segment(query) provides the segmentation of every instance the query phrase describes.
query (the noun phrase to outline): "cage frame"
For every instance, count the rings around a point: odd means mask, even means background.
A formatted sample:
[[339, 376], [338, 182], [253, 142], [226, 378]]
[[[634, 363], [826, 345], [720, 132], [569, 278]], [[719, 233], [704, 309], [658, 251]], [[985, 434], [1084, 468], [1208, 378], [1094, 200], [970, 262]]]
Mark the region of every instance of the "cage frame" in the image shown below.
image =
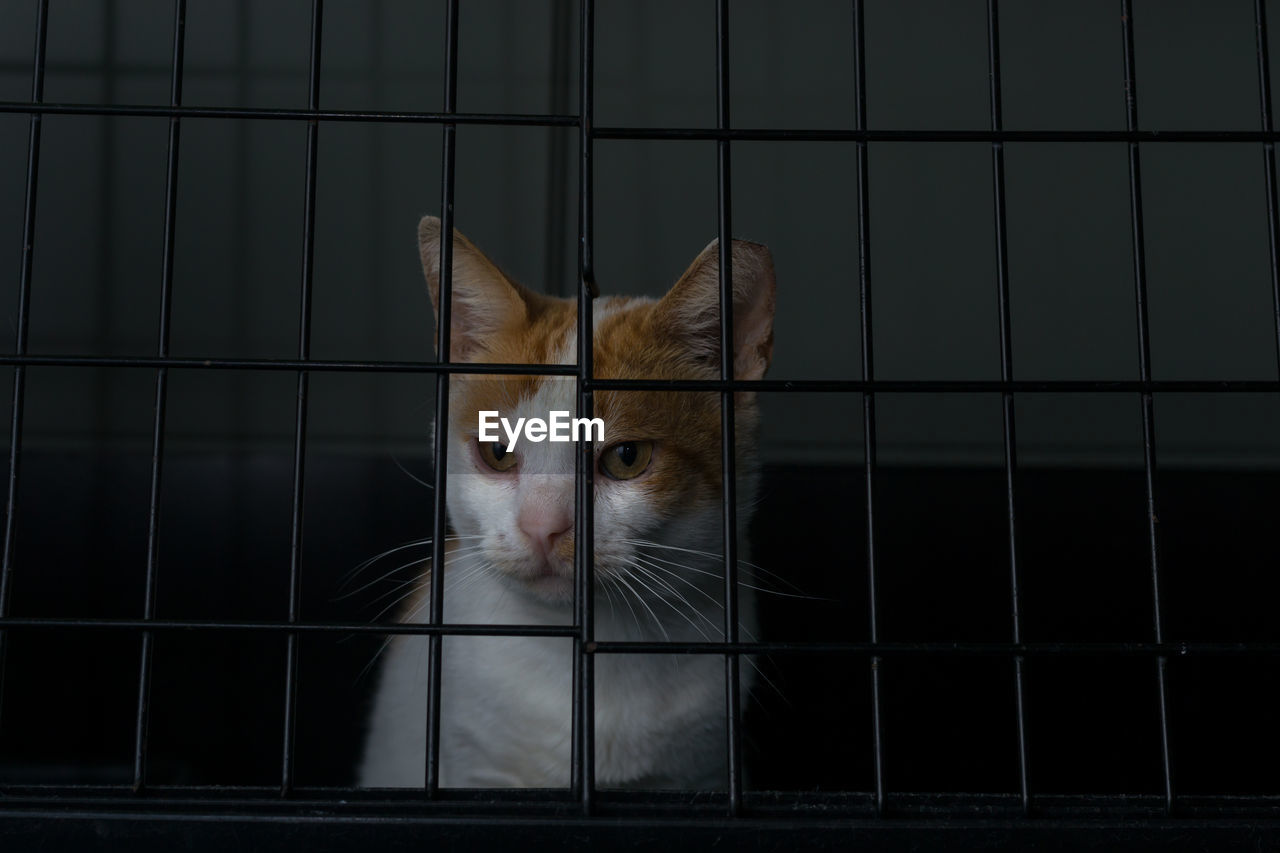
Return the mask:
[[[271, 850], [327, 839], [340, 826], [344, 843], [499, 840], [518, 832], [533, 849], [628, 839], [684, 846], [724, 834], [765, 849], [809, 842], [872, 843], [894, 850], [922, 843], [1015, 843], [1027, 849], [1054, 848], [1064, 839], [1156, 850], [1209, 840], [1280, 846], [1280, 796], [1203, 796], [1178, 793], [1170, 743], [1167, 668], [1171, 656], [1277, 658], [1280, 643], [1176, 642], [1163, 636], [1154, 393], [1280, 393], [1280, 380], [1156, 380], [1151, 376], [1140, 158], [1144, 144], [1216, 142], [1262, 146], [1277, 356], [1280, 365], [1280, 228], [1265, 0], [1253, 0], [1262, 129], [1255, 131], [1148, 131], [1139, 126], [1132, 0], [1120, 0], [1125, 131], [1009, 131], [1003, 127], [998, 0], [986, 0], [990, 122], [988, 131], [877, 130], [867, 127], [864, 0], [852, 1], [854, 70], [853, 127], [839, 130], [739, 128], [730, 122], [729, 0], [716, 0], [716, 127], [597, 127], [594, 122], [594, 0], [579, 0], [579, 109], [575, 115], [460, 113], [457, 102], [459, 0], [445, 0], [445, 96], [439, 112], [330, 110], [320, 108], [323, 0], [312, 0], [306, 109], [192, 107], [182, 100], [186, 0], [175, 0], [168, 106], [48, 103], [44, 99], [49, 0], [38, 0], [31, 100], [0, 103], [0, 112], [30, 116], [16, 343], [0, 360], [14, 375], [3, 555], [0, 565], [0, 692], [8, 632], [83, 629], [132, 632], [141, 636], [132, 783], [119, 785], [7, 785], [0, 788], [0, 837], [157, 843], [173, 829], [210, 850], [245, 831]], [[300, 609], [309, 376], [314, 372], [409, 373], [436, 377], [436, 423], [446, 422], [453, 374], [572, 376], [581, 416], [591, 417], [596, 390], [681, 390], [718, 393], [721, 403], [725, 633], [723, 642], [602, 642], [593, 633], [593, 445], [584, 441], [575, 466], [575, 616], [571, 625], [451, 625], [443, 620], [443, 572], [433, 572], [427, 624], [307, 622]], [[442, 135], [441, 234], [452, 234], [457, 128], [467, 124], [578, 129], [578, 362], [572, 365], [478, 365], [449, 362], [452, 240], [442, 240], [436, 362], [311, 359], [310, 344], [319, 126], [332, 121], [438, 125]], [[145, 594], [141, 619], [31, 618], [10, 615], [26, 371], [40, 366], [99, 367], [155, 371]], [[172, 369], [282, 371], [296, 374], [288, 616], [281, 621], [159, 619], [155, 612], [168, 372]], [[737, 537], [733, 394], [738, 391], [854, 393], [862, 396], [866, 546], [868, 642], [742, 642], [737, 635]], [[891, 393], [1000, 394], [1012, 633], [1007, 643], [888, 642], [881, 639], [877, 607], [876, 492], [876, 394]], [[1015, 395], [1041, 393], [1103, 393], [1135, 396], [1140, 404], [1152, 615], [1151, 640], [1139, 642], [1026, 642], [1021, 614]], [[47, 115], [161, 116], [169, 121], [157, 352], [155, 356], [40, 355], [27, 352], [42, 118]], [[173, 358], [169, 345], [181, 123], [186, 117], [307, 123], [297, 358]], [[718, 381], [605, 380], [593, 376], [592, 351], [594, 147], [601, 140], [704, 140], [716, 143], [721, 325]], [[849, 143], [856, 163], [859, 322], [862, 360], [858, 379], [736, 381], [732, 364], [732, 142], [747, 140]], [[1140, 374], [1137, 380], [1014, 380], [1004, 189], [1004, 144], [1008, 142], [1126, 143]], [[869, 142], [985, 142], [991, 147], [1000, 346], [1000, 380], [877, 380], [873, 349]], [[150, 663], [156, 634], [183, 631], [257, 632], [286, 636], [284, 731], [279, 786], [172, 786], [147, 782]], [[323, 632], [424, 635], [429, 641], [426, 782], [420, 791], [391, 791], [296, 785], [294, 744], [299, 637]], [[573, 644], [571, 784], [567, 790], [508, 792], [440, 788], [440, 686], [443, 636], [567, 637]], [[662, 794], [598, 790], [594, 778], [594, 660], [600, 654], [720, 655], [725, 661], [726, 787], [718, 793]], [[998, 657], [1011, 661], [1016, 710], [1018, 791], [987, 795], [919, 794], [886, 790], [880, 673], [896, 659], [912, 657]], [[1064, 795], [1035, 793], [1022, 676], [1035, 659], [1059, 656], [1137, 657], [1151, 661], [1156, 672], [1162, 791], [1155, 795]], [[741, 654], [828, 655], [870, 664], [874, 790], [840, 793], [746, 791], [742, 783]], [[436, 431], [432, 564], [443, 565], [447, 486], [443, 431]]]

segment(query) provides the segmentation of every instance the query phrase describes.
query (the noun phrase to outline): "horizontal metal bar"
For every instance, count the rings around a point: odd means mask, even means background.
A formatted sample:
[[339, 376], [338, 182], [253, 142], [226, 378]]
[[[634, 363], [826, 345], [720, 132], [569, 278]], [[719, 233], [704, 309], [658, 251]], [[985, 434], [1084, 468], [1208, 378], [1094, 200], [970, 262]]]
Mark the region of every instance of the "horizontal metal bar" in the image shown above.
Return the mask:
[[853, 392], [1002, 393], [1054, 393], [1087, 392], [1126, 393], [1147, 392], [1264, 393], [1280, 391], [1280, 381], [1272, 380], [1069, 380], [858, 380], [695, 380], [595, 379], [588, 383], [593, 390], [668, 391], [674, 390], [697, 391], [817, 392]]
[[332, 109], [293, 109], [148, 105], [118, 105], [83, 103], [43, 103], [7, 101], [0, 103], [0, 113], [178, 118], [211, 118], [355, 122], [562, 127], [575, 127], [579, 124], [577, 115], [513, 114], [482, 113], [474, 114], [403, 111], [338, 110]]
[[[1017, 655], [1121, 656], [1148, 655], [1193, 656], [1280, 655], [1280, 643], [1132, 642], [1050, 642], [1028, 643], [996, 642], [735, 642], [598, 641], [584, 645], [588, 654], [752, 654], [1012, 656]], [[8, 617], [0, 618], [0, 628], [19, 630], [122, 630], [335, 633], [354, 633], [380, 635], [433, 635], [536, 637], [575, 637], [581, 632], [578, 625], [533, 625], [380, 623], [201, 620], [164, 619], [160, 620], [59, 617]]]
[[[354, 812], [372, 807], [387, 808], [434, 809], [447, 804], [451, 809], [469, 804], [490, 810], [535, 809], [541, 806], [573, 805], [570, 788], [448, 788], [435, 803], [425, 798], [421, 788], [383, 789], [348, 786], [297, 786], [295, 796], [281, 802], [278, 787], [261, 785], [171, 784], [153, 786], [140, 798], [128, 784], [38, 783], [4, 786], [5, 797], [0, 806], [22, 806], [57, 796], [69, 805], [118, 804], [136, 808], [140, 799], [167, 808], [273, 808], [344, 807]], [[816, 807], [829, 815], [834, 808], [851, 814], [870, 805], [869, 791], [755, 790], [744, 792], [744, 797], [768, 812], [770, 806], [801, 815]], [[894, 801], [905, 813], [938, 814], [977, 811], [990, 813], [1018, 807], [1017, 794], [1005, 792], [975, 793], [899, 792]], [[1139, 812], [1162, 807], [1163, 797], [1155, 794], [1044, 794], [1042, 814], [1070, 813], [1100, 815], [1109, 812]], [[687, 809], [715, 809], [725, 792], [620, 790], [601, 790], [602, 804], [669, 813]], [[1181, 813], [1187, 816], [1206, 813], [1235, 814], [1246, 809], [1280, 809], [1280, 794], [1202, 794], [1179, 796], [1191, 809]]]
[[952, 643], [940, 642], [718, 642], [602, 641], [588, 645], [586, 652], [596, 654], [768, 654], [922, 656], [1148, 656], [1152, 655], [1195, 656], [1280, 655], [1280, 643], [1114, 642], [1080, 643], [1058, 642], [1025, 643], [999, 642]]
[[592, 131], [595, 138], [603, 140], [708, 140], [845, 142], [1104, 142], [1124, 143], [1135, 142], [1195, 142], [1254, 143], [1275, 142], [1277, 133], [1273, 131], [1243, 130], [1235, 131], [1170, 130], [1115, 131], [1033, 130], [910, 130], [803, 129], [735, 128], [720, 130], [713, 128], [625, 127], [597, 127]]
[[[1163, 798], [1142, 794], [1088, 795], [1040, 794], [1034, 816], [1023, 819], [1016, 795], [1005, 793], [895, 793], [892, 818], [875, 818], [872, 793], [857, 791], [746, 791], [742, 795], [750, 817], [723, 820], [725, 795], [721, 792], [602, 791], [598, 793], [598, 817], [612, 822], [625, 817], [696, 822], [699, 827], [720, 819], [728, 826], [775, 825], [782, 821], [795, 821], [800, 826], [871, 818], [878, 825], [917, 825], [931, 818], [1007, 818], [1017, 825], [1050, 826], [1074, 821], [1116, 818], [1155, 818], [1168, 825], [1193, 826], [1205, 821], [1250, 818], [1262, 822], [1280, 820], [1280, 797], [1273, 795], [1179, 795], [1179, 818], [1162, 817]], [[276, 791], [259, 786], [155, 786], [140, 797], [125, 785], [6, 785], [0, 804], [0, 817], [26, 813], [63, 816], [96, 809], [106, 816], [198, 815], [205, 820], [320, 819], [329, 821], [394, 822], [409, 820], [474, 819], [481, 815], [497, 821], [519, 816], [549, 821], [576, 819], [593, 822], [572, 808], [569, 789], [442, 789], [435, 801], [426, 799], [421, 789], [366, 789], [343, 787], [298, 787], [290, 798], [281, 799]]]
[[179, 357], [59, 355], [7, 355], [0, 355], [0, 364], [60, 367], [149, 368], [256, 370], [343, 372], [419, 373], [424, 374], [533, 375], [574, 376], [577, 370], [573, 365], [457, 363], [351, 360], [321, 360], [292, 358], [262, 359]]
[[[1212, 393], [1267, 393], [1280, 391], [1280, 380], [1018, 380], [802, 380], [729, 380], [590, 379], [585, 381], [589, 390], [673, 391], [737, 391], [828, 393], [838, 392], [907, 393], [1128, 393], [1151, 392]], [[253, 359], [184, 357], [59, 355], [24, 355], [0, 354], [0, 364], [48, 367], [145, 368], [252, 370], [389, 373], [577, 376], [575, 365], [544, 364], [445, 363], [406, 361], [351, 360]]]
[[[653, 140], [671, 139], [680, 140], [931, 142], [1170, 142], [1274, 143], [1280, 135], [1275, 131], [1251, 130], [1144, 130], [1140, 131], [1042, 130], [872, 130], [800, 128], [686, 128], [606, 126], [590, 128], [589, 133], [594, 139]], [[578, 127], [578, 115], [497, 113], [453, 113], [414, 111], [399, 111], [178, 106], [135, 104], [127, 105], [84, 103], [38, 103], [26, 101], [0, 101], [0, 113], [60, 115], [315, 121], [557, 127]]]
[[85, 618], [67, 617], [0, 617], [0, 629], [104, 630], [193, 631], [217, 631], [283, 633], [354, 633], [384, 635], [434, 635], [540, 637], [573, 637], [577, 628], [572, 625], [428, 624], [389, 622], [383, 623], [315, 622], [206, 620]]

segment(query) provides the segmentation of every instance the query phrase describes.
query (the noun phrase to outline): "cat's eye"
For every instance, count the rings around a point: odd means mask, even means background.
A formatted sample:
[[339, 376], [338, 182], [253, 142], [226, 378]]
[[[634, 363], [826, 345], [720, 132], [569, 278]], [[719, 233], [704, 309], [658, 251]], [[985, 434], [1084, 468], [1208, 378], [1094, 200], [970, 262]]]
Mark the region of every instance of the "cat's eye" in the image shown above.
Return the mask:
[[477, 442], [478, 451], [481, 458], [489, 467], [496, 471], [503, 472], [508, 471], [516, 465], [517, 459], [516, 453], [507, 449], [501, 441], [493, 442]]
[[651, 461], [653, 449], [652, 443], [647, 441], [626, 441], [610, 446], [601, 453], [600, 466], [603, 473], [614, 480], [628, 480], [637, 477], [647, 469]]

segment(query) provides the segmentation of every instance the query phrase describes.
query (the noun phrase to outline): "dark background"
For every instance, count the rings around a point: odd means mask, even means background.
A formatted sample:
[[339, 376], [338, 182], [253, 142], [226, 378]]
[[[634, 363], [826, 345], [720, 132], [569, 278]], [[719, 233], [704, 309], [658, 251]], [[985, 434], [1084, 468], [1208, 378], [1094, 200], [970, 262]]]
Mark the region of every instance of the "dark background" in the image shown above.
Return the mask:
[[[142, 611], [154, 380], [151, 370], [45, 367], [28, 371], [11, 615], [138, 618]], [[285, 372], [171, 370], [158, 583], [160, 618], [282, 619], [287, 610], [295, 377]], [[885, 641], [1007, 641], [1011, 635], [999, 396], [991, 394], [879, 395], [877, 542]], [[1029, 642], [1153, 639], [1139, 401], [1134, 394], [1019, 394], [1017, 404], [1024, 636]], [[157, 344], [167, 123], [163, 119], [49, 116], [44, 122], [31, 306], [32, 353], [153, 356]], [[304, 122], [183, 120], [173, 310], [173, 354], [205, 357], [291, 357], [296, 351], [302, 241]], [[1156, 394], [1155, 411], [1166, 640], [1274, 643], [1280, 477], [1280, 394]], [[1126, 157], [1123, 143], [1012, 143], [1006, 146], [1014, 370], [1017, 379], [1136, 379], [1138, 372]], [[876, 374], [885, 379], [999, 379], [990, 147], [982, 143], [873, 143], [870, 151]], [[1143, 151], [1153, 375], [1158, 379], [1277, 379], [1261, 144], [1144, 144]], [[319, 132], [314, 357], [430, 360], [430, 316], [412, 239], [419, 215], [439, 211], [440, 129], [432, 125], [322, 123]], [[340, 578], [366, 558], [430, 532], [428, 437], [433, 379], [408, 375], [318, 374], [311, 378], [302, 589], [303, 619], [370, 620], [384, 587], [341, 599]], [[860, 396], [823, 394], [763, 395], [763, 493], [753, 529], [754, 559], [822, 600], [762, 599], [768, 638], [866, 640], [868, 627]], [[734, 233], [772, 246], [779, 276], [775, 378], [859, 377], [854, 149], [847, 143], [734, 143]], [[140, 640], [126, 631], [9, 632], [0, 735], [0, 778], [13, 782], [130, 781]], [[152, 783], [278, 784], [286, 642], [283, 636], [187, 631], [157, 636], [149, 779]], [[1157, 793], [1161, 786], [1155, 663], [1144, 657], [1031, 659], [1026, 673], [1032, 787], [1037, 792]], [[886, 785], [896, 791], [1016, 791], [1013, 664], [997, 658], [893, 659], [883, 669]], [[553, 293], [574, 292], [577, 130], [463, 127], [459, 131], [457, 224], [520, 279]], [[596, 252], [603, 293], [661, 293], [716, 231], [714, 143], [599, 141], [596, 160]], [[1259, 109], [1250, 2], [1140, 2], [1135, 23], [1140, 123], [1148, 129], [1257, 130]], [[748, 718], [753, 787], [871, 790], [869, 660], [776, 656]], [[985, 3], [868, 2], [868, 123], [875, 128], [987, 129]], [[1005, 127], [1020, 129], [1123, 129], [1119, 4], [1065, 0], [1002, 7]], [[847, 3], [732, 3], [732, 121], [742, 127], [850, 127], [852, 115], [852, 26]], [[600, 125], [714, 125], [714, 5], [600, 2], [597, 11], [597, 120]], [[1175, 787], [1183, 793], [1279, 793], [1275, 657], [1174, 658], [1169, 676]], [[438, 110], [442, 83], [442, 3], [327, 1], [320, 104], [327, 108]], [[462, 111], [575, 112], [576, 13], [572, 3], [465, 2], [461, 21], [459, 107]], [[309, 2], [190, 2], [184, 103], [203, 106], [305, 107]], [[172, 7], [159, 0], [51, 3], [47, 101], [167, 104]], [[350, 784], [377, 639], [305, 636], [300, 644], [298, 783]], [[0, 266], [5, 324], [16, 324], [28, 116], [0, 113]], [[29, 98], [34, 2], [0, 7], [0, 100]], [[9, 414], [11, 373], [3, 375], [0, 417]]]

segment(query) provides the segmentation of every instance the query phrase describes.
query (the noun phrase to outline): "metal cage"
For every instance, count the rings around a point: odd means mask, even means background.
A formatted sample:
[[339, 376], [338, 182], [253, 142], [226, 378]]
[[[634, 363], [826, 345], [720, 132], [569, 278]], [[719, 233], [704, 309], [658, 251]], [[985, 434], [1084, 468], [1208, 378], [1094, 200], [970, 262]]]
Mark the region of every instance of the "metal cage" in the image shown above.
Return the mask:
[[[536, 849], [658, 842], [692, 848], [720, 839], [762, 850], [824, 844], [899, 849], [935, 844], [1061, 849], [1087, 843], [1138, 850], [1242, 844], [1258, 849], [1280, 843], [1280, 798], [1260, 795], [1205, 796], [1180, 793], [1170, 739], [1169, 663], [1174, 658], [1237, 659], [1272, 668], [1280, 643], [1173, 641], [1162, 624], [1162, 575], [1153, 395], [1163, 392], [1280, 394], [1277, 380], [1154, 380], [1150, 364], [1141, 154], [1144, 146], [1211, 141], [1261, 148], [1278, 353], [1280, 349], [1280, 202], [1277, 195], [1265, 0], [1254, 0], [1261, 129], [1254, 131], [1148, 131], [1139, 126], [1132, 0], [1120, 0], [1115, 90], [1127, 110], [1125, 131], [1016, 131], [1003, 129], [998, 0], [986, 0], [990, 125], [989, 131], [882, 130], [868, 127], [864, 0], [852, 0], [855, 97], [847, 130], [755, 129], [733, 125], [729, 108], [731, 3], [716, 1], [716, 127], [599, 127], [593, 118], [594, 2], [579, 2], [579, 108], [569, 115], [472, 114], [458, 111], [458, 0], [446, 3], [444, 109], [437, 113], [321, 109], [322, 0], [312, 0], [307, 108], [295, 109], [189, 106], [182, 103], [187, 0], [174, 0], [170, 99], [167, 107], [45, 102], [44, 93], [49, 1], [39, 0], [30, 101], [0, 103], [0, 112], [30, 116], [16, 342], [0, 359], [14, 379], [3, 568], [0, 572], [0, 644], [17, 635], [75, 631], [140, 636], [132, 779], [128, 785], [9, 785], [0, 796], [0, 835], [18, 848], [41, 841], [80, 845], [96, 838], [166, 850], [175, 832], [197, 848], [220, 849], [238, 838], [271, 849], [326, 843], [351, 847], [520, 843]], [[443, 572], [431, 578], [430, 625], [306, 621], [300, 610], [303, 499], [310, 377], [326, 372], [422, 374], [436, 378], [435, 421], [447, 420], [449, 381], [457, 374], [531, 374], [573, 377], [581, 415], [590, 416], [596, 390], [687, 390], [721, 395], [725, 642], [679, 643], [597, 642], [593, 624], [593, 471], [578, 458], [576, 500], [576, 591], [572, 626], [456, 626], [443, 622]], [[453, 228], [457, 128], [470, 125], [560, 127], [578, 132], [578, 354], [575, 366], [449, 364], [451, 242], [443, 241], [438, 357], [436, 362], [319, 360], [311, 358], [311, 311], [315, 245], [317, 141], [321, 126], [341, 122], [409, 123], [439, 127], [443, 137], [441, 218], [446, 235]], [[158, 619], [155, 603], [169, 375], [174, 369], [272, 371], [296, 378], [288, 614], [282, 621]], [[43, 618], [11, 615], [23, 427], [28, 370], [54, 366], [135, 370], [155, 377], [144, 603], [139, 618]], [[869, 591], [866, 642], [748, 642], [739, 638], [734, 436], [734, 391], [855, 395], [862, 401], [866, 549], [859, 566]], [[1003, 416], [1003, 482], [1011, 635], [1003, 642], [895, 642], [882, 639], [877, 612], [877, 394], [999, 394]], [[1141, 642], [1027, 642], [1023, 635], [1016, 401], [1024, 395], [1087, 393], [1131, 398], [1141, 411], [1151, 633]], [[42, 123], [50, 115], [143, 116], [167, 119], [168, 143], [158, 349], [154, 356], [33, 355], [28, 343]], [[678, 382], [602, 380], [593, 376], [593, 157], [598, 140], [712, 140], [716, 145], [722, 312], [720, 381]], [[187, 119], [292, 121], [306, 126], [299, 334], [294, 358], [174, 358], [169, 343], [181, 129]], [[857, 270], [862, 365], [844, 379], [735, 381], [732, 376], [731, 221], [731, 154], [736, 141], [824, 141], [845, 145], [857, 164]], [[1004, 145], [1010, 141], [1126, 144], [1140, 374], [1137, 380], [1030, 381], [1014, 379], [1006, 226]], [[1001, 379], [990, 381], [878, 380], [873, 357], [873, 275], [868, 168], [869, 142], [978, 142], [991, 146]], [[574, 649], [572, 787], [564, 791], [466, 792], [441, 789], [439, 782], [441, 649], [445, 635], [568, 637]], [[399, 793], [297, 785], [295, 739], [300, 638], [310, 635], [388, 635], [396, 632], [430, 637], [426, 789]], [[273, 787], [152, 785], [147, 776], [154, 645], [160, 634], [271, 634], [287, 641], [279, 784]], [[723, 657], [729, 757], [725, 790], [693, 796], [598, 791], [593, 778], [593, 672], [597, 656], [655, 652]], [[1137, 658], [1155, 674], [1161, 791], [1158, 795], [1037, 794], [1025, 707], [1024, 669], [1039, 658]], [[884, 772], [894, 753], [884, 736], [882, 676], [905, 658], [985, 658], [1007, 662], [1016, 702], [1015, 794], [917, 794], [893, 791]], [[752, 791], [745, 788], [738, 660], [752, 654], [815, 656], [869, 669], [873, 726], [849, 736], [869, 740], [874, 758], [874, 788], [842, 793]], [[434, 444], [434, 532], [444, 533], [448, 487], [440, 434]], [[432, 558], [443, 565], [444, 537], [436, 535]]]

